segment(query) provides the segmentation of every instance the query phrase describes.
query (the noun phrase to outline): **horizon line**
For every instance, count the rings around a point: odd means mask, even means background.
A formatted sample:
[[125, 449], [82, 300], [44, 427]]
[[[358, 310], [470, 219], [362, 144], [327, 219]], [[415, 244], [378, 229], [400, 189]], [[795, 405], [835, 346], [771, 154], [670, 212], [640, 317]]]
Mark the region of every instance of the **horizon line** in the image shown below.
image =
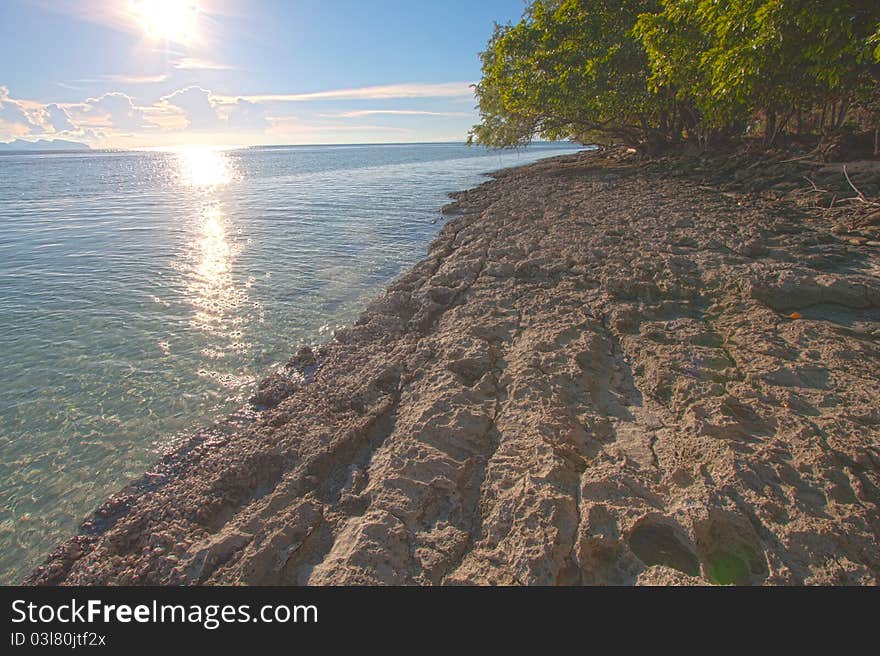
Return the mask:
[[[139, 152], [158, 152], [191, 149], [239, 150], [266, 148], [291, 148], [314, 147], [347, 146], [391, 146], [414, 145], [472, 145], [476, 147], [482, 147], [492, 150], [517, 150], [521, 147], [509, 148], [491, 148], [477, 144], [468, 144], [466, 139], [458, 140], [379, 142], [343, 142], [258, 144], [244, 145], [222, 144], [181, 144], [161, 146], [147, 146], [127, 148], [123, 147], [93, 148], [85, 144], [86, 148], [53, 149], [49, 148], [40, 151], [34, 150], [10, 150], [5, 154], [14, 153], [38, 154], [43, 153], [78, 153]], [[535, 140], [530, 143], [583, 145], [567, 140]], [[35, 144], [41, 141], [53, 141], [43, 139], [35, 141], [28, 141], [24, 139], [15, 139], [10, 142], [0, 142], [0, 146], [7, 146], [17, 141]]]

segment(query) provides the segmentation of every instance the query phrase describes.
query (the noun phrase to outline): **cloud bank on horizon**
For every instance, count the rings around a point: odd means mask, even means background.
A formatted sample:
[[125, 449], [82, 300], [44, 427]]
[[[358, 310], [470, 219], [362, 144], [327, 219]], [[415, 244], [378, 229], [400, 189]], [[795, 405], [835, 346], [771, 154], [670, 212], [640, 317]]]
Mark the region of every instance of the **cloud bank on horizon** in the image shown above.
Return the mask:
[[[142, 148], [192, 144], [235, 145], [429, 141], [463, 140], [476, 117], [472, 84], [479, 76], [479, 53], [495, 19], [515, 19], [522, 7], [520, 0], [491, 0], [484, 4], [453, 0], [442, 7], [422, 7], [401, 15], [400, 4], [391, 1], [326, 3], [308, 0], [286, 3], [230, 0], [8, 0], [0, 10], [0, 141], [62, 138], [81, 141], [98, 148]], [[443, 38], [443, 21], [452, 40]]]

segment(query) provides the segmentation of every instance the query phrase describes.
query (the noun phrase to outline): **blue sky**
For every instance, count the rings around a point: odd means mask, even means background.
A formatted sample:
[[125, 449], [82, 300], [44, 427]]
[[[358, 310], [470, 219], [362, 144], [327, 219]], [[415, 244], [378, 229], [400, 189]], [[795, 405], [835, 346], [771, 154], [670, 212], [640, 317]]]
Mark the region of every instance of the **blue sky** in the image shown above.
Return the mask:
[[523, 0], [249, 0], [1, 0], [0, 5], [0, 140], [62, 138], [86, 142], [95, 147], [156, 147], [195, 144], [234, 145], [304, 143], [344, 143], [463, 140], [477, 117], [470, 85], [479, 79], [478, 52], [484, 48], [494, 22], [516, 21], [524, 8]]

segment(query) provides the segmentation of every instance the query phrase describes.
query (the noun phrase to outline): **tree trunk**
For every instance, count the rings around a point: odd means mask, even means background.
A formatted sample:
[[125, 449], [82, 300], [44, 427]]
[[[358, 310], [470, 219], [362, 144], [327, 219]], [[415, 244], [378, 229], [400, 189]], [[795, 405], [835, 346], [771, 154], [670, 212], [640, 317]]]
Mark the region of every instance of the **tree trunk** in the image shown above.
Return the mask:
[[777, 120], [775, 112], [766, 109], [765, 114], [764, 139], [764, 146], [768, 147], [772, 146], [774, 139], [775, 141], [777, 130]]
[[771, 138], [771, 145], [776, 142], [777, 138], [781, 135], [785, 133], [786, 128], [792, 117], [794, 113], [792, 109], [781, 121], [777, 120], [774, 128], [774, 132]]
[[841, 100], [841, 104], [837, 118], [837, 120], [834, 126], [835, 130], [839, 130], [843, 126], [849, 107], [849, 102], [845, 99]]

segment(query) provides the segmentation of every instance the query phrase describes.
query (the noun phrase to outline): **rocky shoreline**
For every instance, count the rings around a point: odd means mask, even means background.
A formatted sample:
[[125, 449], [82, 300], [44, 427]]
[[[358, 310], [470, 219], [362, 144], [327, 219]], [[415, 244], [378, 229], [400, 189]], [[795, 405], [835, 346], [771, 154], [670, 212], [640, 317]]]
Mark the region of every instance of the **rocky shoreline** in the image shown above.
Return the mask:
[[[254, 417], [196, 435], [146, 476], [110, 499], [25, 582], [29, 584], [877, 584], [880, 579], [880, 246], [875, 233], [842, 234], [826, 213], [803, 201], [796, 162], [776, 164], [779, 181], [760, 189], [742, 175], [735, 190], [675, 169], [581, 153], [496, 173], [493, 181], [457, 195], [446, 211], [456, 215], [441, 231], [425, 258], [328, 344], [298, 353], [283, 371], [264, 381], [254, 401], [264, 409]], [[770, 180], [766, 169], [755, 169], [751, 179]], [[869, 172], [855, 183], [868, 186], [877, 174]]]

